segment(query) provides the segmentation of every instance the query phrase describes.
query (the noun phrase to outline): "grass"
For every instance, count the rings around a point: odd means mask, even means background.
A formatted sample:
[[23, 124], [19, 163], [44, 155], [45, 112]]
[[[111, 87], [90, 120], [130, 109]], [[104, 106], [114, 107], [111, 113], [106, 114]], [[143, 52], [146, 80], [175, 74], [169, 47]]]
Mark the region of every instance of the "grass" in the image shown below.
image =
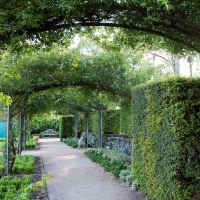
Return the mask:
[[2, 171], [5, 164], [5, 157], [2, 155], [5, 148], [6, 143], [6, 139], [4, 138], [0, 138], [0, 175]]
[[5, 164], [5, 157], [4, 156], [0, 156], [0, 175], [2, 171]]
[[[37, 191], [37, 185], [32, 183], [32, 175], [35, 165], [35, 160], [34, 156], [28, 155], [17, 155], [13, 166], [12, 173], [14, 174], [14, 178], [13, 176], [5, 176], [0, 178], [0, 199], [3, 200], [30, 200], [30, 193], [33, 191]], [[0, 167], [3, 166], [5, 159], [3, 156], [0, 156]], [[21, 177], [16, 177], [15, 178], [16, 174], [23, 174], [19, 176]], [[24, 175], [27, 174], [29, 175]]]
[[6, 139], [2, 138], [0, 138], [0, 151], [4, 151], [3, 150], [6, 144]]

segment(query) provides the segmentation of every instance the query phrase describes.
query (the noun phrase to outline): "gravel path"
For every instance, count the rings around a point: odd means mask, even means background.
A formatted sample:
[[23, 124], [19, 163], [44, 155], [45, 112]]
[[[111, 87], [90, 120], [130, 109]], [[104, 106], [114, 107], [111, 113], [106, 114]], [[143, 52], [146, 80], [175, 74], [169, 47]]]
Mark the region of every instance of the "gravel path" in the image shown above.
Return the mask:
[[106, 173], [103, 168], [89, 160], [84, 154], [85, 149], [73, 149], [61, 142], [57, 139], [41, 139], [40, 141], [41, 149], [37, 151], [31, 151], [27, 152], [35, 155], [36, 156], [41, 156], [44, 162], [44, 167], [45, 173], [49, 178], [47, 182], [47, 188], [49, 200], [144, 200], [140, 193], [131, 191], [130, 189], [118, 180], [113, 177], [110, 173]]

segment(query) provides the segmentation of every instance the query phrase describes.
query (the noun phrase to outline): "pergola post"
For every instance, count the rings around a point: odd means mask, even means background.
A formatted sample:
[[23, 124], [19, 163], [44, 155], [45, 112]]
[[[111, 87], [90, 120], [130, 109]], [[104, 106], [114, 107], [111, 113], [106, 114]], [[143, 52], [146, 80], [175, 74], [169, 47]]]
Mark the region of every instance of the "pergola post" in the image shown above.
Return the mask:
[[10, 162], [9, 164], [10, 160], [10, 126], [11, 126], [10, 122], [11, 124], [10, 119], [10, 106], [8, 103], [7, 112], [7, 127], [6, 142], [6, 176], [8, 176], [10, 171], [9, 169], [10, 167]]
[[19, 131], [18, 140], [18, 154], [20, 154], [21, 156], [22, 146], [22, 114], [21, 109], [18, 116]]
[[[80, 114], [78, 112], [78, 119], [77, 128], [78, 132], [77, 133], [81, 132], [80, 131]], [[80, 134], [79, 135], [80, 137]], [[77, 134], [77, 136], [78, 136], [78, 135]], [[77, 139], [78, 139], [78, 138], [77, 137]]]
[[87, 113], [86, 118], [86, 146], [88, 149], [88, 139], [89, 125], [89, 117]]
[[24, 115], [24, 119], [23, 117], [24, 121], [24, 124], [23, 122], [24, 126], [24, 146], [23, 150], [26, 150], [26, 142], [27, 134], [26, 121], [26, 115]]
[[101, 110], [99, 110], [99, 121], [98, 119], [99, 123], [99, 145], [102, 149], [103, 145], [103, 111]]
[[78, 138], [79, 124], [79, 115], [80, 114], [76, 113], [75, 118], [75, 136], [77, 140]]
[[26, 140], [29, 140], [30, 138], [30, 114], [27, 114], [26, 123]]

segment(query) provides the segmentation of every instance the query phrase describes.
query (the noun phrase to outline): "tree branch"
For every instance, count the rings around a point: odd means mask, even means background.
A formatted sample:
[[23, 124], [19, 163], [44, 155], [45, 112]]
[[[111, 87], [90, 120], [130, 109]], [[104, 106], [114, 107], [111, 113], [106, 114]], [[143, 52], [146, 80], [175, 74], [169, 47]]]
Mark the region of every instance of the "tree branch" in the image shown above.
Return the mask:
[[[122, 28], [131, 30], [135, 30], [143, 32], [154, 35], [160, 36], [171, 40], [181, 44], [190, 48], [196, 51], [200, 51], [200, 50], [197, 46], [185, 41], [184, 37], [183, 40], [180, 38], [175, 37], [170, 34], [169, 35], [163, 32], [156, 30], [155, 30], [148, 28], [139, 27], [131, 25], [121, 24], [112, 23], [96, 22], [76, 22], [78, 23], [68, 24], [62, 24], [54, 26], [50, 26], [38, 28], [28, 29], [26, 31], [27, 34], [36, 34], [42, 32], [46, 32], [48, 31], [61, 29], [73, 27], [79, 26], [83, 26], [87, 27], [92, 26], [98, 26]], [[18, 33], [21, 34], [23, 33]]]
[[27, 90], [14, 90], [12, 91], [12, 95], [16, 96], [19, 95], [30, 95], [34, 93], [40, 92], [46, 90], [54, 88], [58, 88], [73, 87], [80, 87], [78, 86], [84, 87], [88, 87], [92, 89], [94, 89], [106, 91], [111, 93], [114, 95], [123, 97], [127, 99], [131, 99], [131, 93], [130, 91], [120, 90], [113, 88], [108, 85], [104, 85], [97, 83], [86, 81], [78, 81], [73, 83], [65, 82], [55, 83], [51, 83], [43, 85], [29, 87], [29, 89]]

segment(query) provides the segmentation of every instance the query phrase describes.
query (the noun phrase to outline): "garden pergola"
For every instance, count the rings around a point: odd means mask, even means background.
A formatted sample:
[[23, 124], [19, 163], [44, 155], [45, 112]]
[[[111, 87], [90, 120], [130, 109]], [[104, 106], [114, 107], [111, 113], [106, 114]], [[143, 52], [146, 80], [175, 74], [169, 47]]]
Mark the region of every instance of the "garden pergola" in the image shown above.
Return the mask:
[[[31, 44], [35, 47], [44, 45], [48, 47], [53, 43], [63, 43], [65, 37], [77, 32], [85, 31], [91, 32], [91, 27], [104, 27], [115, 28], [124, 36], [122, 42], [130, 46], [134, 38], [136, 42], [155, 43], [159, 46], [167, 48], [175, 53], [200, 52], [200, 0], [152, 0], [116, 0], [86, 1], [78, 0], [67, 1], [63, 0], [57, 1], [45, 0], [9, 2], [3, 0], [0, 4], [1, 12], [0, 25], [1, 29], [0, 36], [0, 41], [2, 49], [22, 50]], [[137, 110], [134, 125], [138, 127], [137, 133], [134, 135], [135, 145], [138, 145], [134, 168], [144, 190], [151, 199], [187, 199], [194, 196], [199, 197], [199, 111], [199, 99], [197, 94], [199, 90], [199, 81], [178, 79], [150, 85], [136, 89], [135, 110]], [[76, 67], [79, 61], [71, 59], [62, 59], [58, 56], [53, 64], [48, 64], [38, 57], [33, 65], [24, 60], [19, 67], [23, 73], [22, 79], [9, 78], [8, 82], [2, 80], [1, 91], [13, 97], [12, 111], [18, 112], [29, 95], [52, 87], [56, 88], [72, 86], [87, 86], [93, 89], [99, 89], [131, 99], [130, 89], [134, 85], [126, 85], [126, 78], [119, 75], [124, 73], [99, 73], [101, 70], [92, 67], [101, 65], [92, 65], [88, 62], [86, 66], [91, 66], [90, 70], [86, 71], [83, 64], [83, 71]], [[56, 66], [61, 68], [54, 75], [55, 81], [49, 81], [49, 77], [44, 76], [44, 79], [39, 79], [41, 62], [46, 68], [43, 72], [48, 74]], [[192, 152], [195, 160], [190, 162], [189, 157]], [[189, 134], [192, 138], [189, 144], [187, 139]], [[101, 79], [106, 75], [106, 83]], [[98, 72], [94, 78], [92, 72]], [[23, 66], [31, 67], [24, 70]], [[115, 65], [114, 69], [121, 69]], [[64, 70], [66, 66], [71, 67]], [[81, 27], [90, 27], [88, 29]]]
[[[101, 54], [93, 57], [89, 56], [82, 56], [82, 60], [78, 61], [76, 67], [73, 66], [74, 62], [73, 57], [74, 59], [75, 54], [64, 53], [56, 54], [53, 52], [46, 54], [35, 54], [35, 56], [29, 58], [25, 57], [20, 58], [15, 66], [20, 77], [21, 78], [12, 77], [1, 82], [1, 91], [11, 96], [13, 101], [11, 106], [8, 104], [8, 117], [7, 144], [7, 168], [6, 172], [8, 175], [9, 164], [10, 146], [15, 157], [15, 153], [12, 135], [10, 134], [11, 130], [11, 122], [13, 117], [19, 114], [19, 147], [18, 152], [21, 153], [22, 147], [21, 141], [22, 129], [22, 123], [26, 124], [26, 118], [25, 113], [28, 114], [28, 107], [35, 111], [40, 109], [47, 104], [51, 102], [47, 100], [41, 103], [40, 99], [33, 105], [27, 103], [28, 98], [32, 95], [50, 89], [55, 89], [71, 87], [79, 87], [77, 88], [85, 87], [97, 91], [105, 91], [121, 98], [127, 99], [129, 102], [131, 98], [130, 83], [129, 76], [126, 75], [126, 69], [122, 63], [121, 58], [114, 54], [109, 55]], [[85, 113], [87, 119], [88, 109], [91, 110], [90, 106], [86, 107], [75, 102], [75, 104], [69, 104], [69, 107], [75, 111]], [[95, 108], [99, 110], [99, 126], [100, 142], [102, 146], [102, 111], [105, 107], [100, 104]], [[6, 70], [10, 70], [13, 66], [9, 62], [5, 64]], [[59, 96], [55, 96], [52, 101], [56, 102]], [[88, 134], [88, 119], [87, 121], [86, 131]], [[54, 109], [58, 104], [53, 103]], [[36, 107], [39, 103], [40, 107]], [[23, 137], [27, 137], [25, 133]], [[45, 98], [48, 99], [48, 94]], [[24, 126], [25, 130], [26, 126]]]

